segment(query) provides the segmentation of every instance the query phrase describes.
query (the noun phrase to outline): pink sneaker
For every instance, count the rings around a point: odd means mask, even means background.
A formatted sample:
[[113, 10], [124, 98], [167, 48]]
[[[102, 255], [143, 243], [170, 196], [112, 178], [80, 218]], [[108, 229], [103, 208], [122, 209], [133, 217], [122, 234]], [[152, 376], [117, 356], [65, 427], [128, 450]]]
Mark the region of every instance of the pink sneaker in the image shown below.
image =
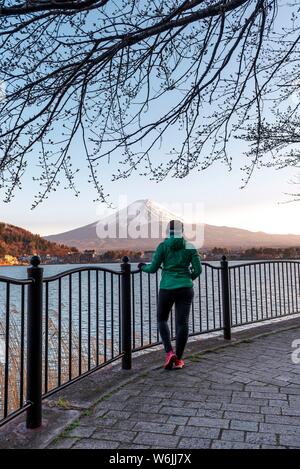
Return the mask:
[[176, 356], [175, 360], [174, 369], [182, 369], [185, 365], [183, 360], [182, 359], [178, 359]]
[[175, 353], [172, 351], [171, 351], [167, 353], [164, 368], [169, 370], [172, 369], [173, 365], [175, 361], [176, 357]]

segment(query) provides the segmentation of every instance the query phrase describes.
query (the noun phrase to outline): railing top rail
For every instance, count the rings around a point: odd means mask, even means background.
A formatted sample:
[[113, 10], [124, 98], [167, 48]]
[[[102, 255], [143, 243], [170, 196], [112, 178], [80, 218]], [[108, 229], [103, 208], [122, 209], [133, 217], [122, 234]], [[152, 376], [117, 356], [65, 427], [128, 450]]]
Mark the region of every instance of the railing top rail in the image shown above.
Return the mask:
[[[228, 260], [228, 268], [231, 269], [247, 266], [252, 265], [256, 265], [274, 263], [293, 263], [300, 264], [300, 260], [283, 260], [277, 259], [279, 260], [274, 260], [256, 261], [254, 260], [250, 262], [241, 263], [241, 264], [232, 265], [229, 263], [234, 262], [236, 261], [233, 260]], [[221, 265], [213, 265], [208, 262], [201, 262], [202, 266], [206, 266], [212, 268], [210, 269], [220, 270], [222, 269]], [[131, 274], [136, 274], [141, 272], [141, 271], [137, 269], [135, 270], [131, 270]], [[159, 270], [163, 270], [160, 266]]]
[[12, 278], [4, 276], [1, 276], [0, 278], [0, 282], [8, 283], [16, 285], [28, 285], [33, 283], [33, 280], [31, 279], [22, 279]]
[[69, 275], [85, 271], [101, 271], [110, 273], [118, 275], [123, 275], [123, 272], [102, 267], [92, 266], [87, 267], [85, 266], [86, 267], [81, 267], [67, 270], [51, 276], [45, 277], [43, 278], [43, 282], [47, 283], [50, 282], [57, 280], [68, 275]]
[[[215, 266], [205, 262], [201, 262], [202, 266], [207, 266], [213, 269], [219, 270], [222, 268], [219, 266]], [[138, 269], [134, 270], [131, 270], [131, 274], [135, 274], [143, 272], [142, 271]], [[161, 268], [160, 266], [158, 270], [163, 270], [162, 266]]]
[[220, 265], [216, 266], [213, 265], [207, 262], [203, 262], [201, 261], [202, 266], [207, 266], [213, 269], [219, 270], [220, 269], [221, 269]]
[[[242, 267], [253, 265], [276, 264], [274, 263], [285, 263], [300, 264], [300, 260], [284, 260], [279, 259], [275, 260], [271, 260], [259, 261], [248, 262], [240, 264], [232, 265], [229, 264], [229, 269], [233, 269], [237, 268]], [[235, 261], [230, 261], [233, 262]]]

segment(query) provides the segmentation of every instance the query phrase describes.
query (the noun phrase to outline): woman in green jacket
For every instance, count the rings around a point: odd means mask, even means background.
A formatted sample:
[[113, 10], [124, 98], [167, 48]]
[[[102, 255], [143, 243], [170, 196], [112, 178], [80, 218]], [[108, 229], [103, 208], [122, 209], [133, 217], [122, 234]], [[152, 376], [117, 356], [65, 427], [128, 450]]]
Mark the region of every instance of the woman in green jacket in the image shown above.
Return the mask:
[[[184, 239], [183, 234], [183, 223], [177, 220], [173, 220], [168, 223], [167, 232], [168, 236], [163, 242], [159, 244], [154, 254], [151, 264], [139, 263], [138, 268], [147, 273], [155, 273], [162, 264], [162, 274], [159, 293], [157, 318], [159, 330], [166, 353], [165, 369], [177, 368], [183, 368], [184, 364], [182, 357], [188, 337], [188, 330], [189, 314], [194, 294], [193, 281], [202, 273], [202, 268], [199, 254], [193, 245]], [[168, 325], [168, 320], [171, 309], [175, 302], [176, 342], [176, 353], [174, 353], [171, 343], [170, 331]]]

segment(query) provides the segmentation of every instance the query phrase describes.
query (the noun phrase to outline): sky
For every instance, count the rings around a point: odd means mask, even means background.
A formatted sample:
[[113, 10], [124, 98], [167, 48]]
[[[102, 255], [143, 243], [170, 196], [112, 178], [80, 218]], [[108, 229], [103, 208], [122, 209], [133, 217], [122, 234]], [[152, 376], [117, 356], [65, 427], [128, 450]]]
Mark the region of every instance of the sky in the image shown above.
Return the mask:
[[[106, 181], [105, 186], [111, 195], [110, 199], [116, 207], [121, 197], [130, 203], [140, 199], [151, 199], [170, 208], [175, 203], [181, 204], [186, 203], [203, 204], [203, 222], [215, 225], [243, 228], [253, 231], [263, 231], [271, 233], [287, 233], [300, 234], [300, 202], [286, 203], [292, 198], [283, 194], [293, 190], [293, 186], [288, 182], [294, 174], [293, 169], [277, 171], [270, 169], [257, 170], [249, 184], [244, 189], [240, 189], [242, 175], [238, 156], [233, 163], [233, 169], [230, 173], [222, 164], [215, 165], [203, 172], [193, 172], [184, 179], [169, 178], [165, 181], [160, 183], [151, 182], [143, 177], [137, 177], [117, 182]], [[34, 210], [30, 210], [35, 188], [28, 176], [23, 188], [10, 204], [0, 203], [1, 221], [14, 224], [25, 228], [42, 235], [54, 234], [100, 220], [103, 207], [92, 201], [95, 196], [93, 189], [87, 182], [87, 171], [83, 170], [80, 177], [80, 197], [74, 197], [73, 193], [60, 189]]]
[[[106, 165], [101, 175], [101, 182], [110, 195], [109, 199], [116, 207], [120, 197], [126, 197], [129, 203], [139, 199], [151, 199], [162, 205], [177, 203], [200, 203], [203, 207], [203, 219], [198, 221], [215, 225], [235, 227], [256, 231], [264, 231], [270, 233], [285, 233], [300, 234], [300, 202], [287, 203], [292, 199], [283, 193], [295, 192], [296, 188], [288, 182], [297, 174], [293, 168], [278, 171], [268, 168], [256, 170], [249, 184], [244, 189], [240, 189], [243, 174], [240, 169], [243, 164], [242, 148], [240, 142], [234, 142], [231, 147], [233, 154], [233, 167], [230, 173], [222, 163], [217, 163], [203, 172], [194, 171], [183, 179], [168, 178], [160, 183], [152, 182], [143, 176], [136, 176], [125, 180], [110, 182], [111, 168]], [[45, 201], [35, 209], [31, 210], [34, 195], [38, 190], [38, 186], [33, 183], [32, 178], [35, 174], [34, 166], [27, 174], [23, 182], [22, 190], [18, 192], [12, 202], [5, 204], [0, 199], [0, 221], [20, 226], [40, 235], [55, 234], [97, 221], [103, 208], [93, 201], [95, 194], [94, 190], [88, 182], [88, 172], [80, 146], [74, 146], [72, 156], [81, 168], [76, 184], [80, 190], [80, 197], [74, 197], [73, 193], [63, 189], [63, 185]], [[158, 151], [157, 158], [163, 158]], [[179, 138], [174, 134], [174, 139]]]

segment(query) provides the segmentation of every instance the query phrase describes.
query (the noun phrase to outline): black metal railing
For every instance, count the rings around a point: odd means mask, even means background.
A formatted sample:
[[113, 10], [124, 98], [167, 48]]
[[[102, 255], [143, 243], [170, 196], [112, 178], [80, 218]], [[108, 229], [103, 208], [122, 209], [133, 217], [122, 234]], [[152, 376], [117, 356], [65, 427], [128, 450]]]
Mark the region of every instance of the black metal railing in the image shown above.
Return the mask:
[[[28, 279], [21, 280], [0, 276], [0, 425], [27, 409], [27, 428], [37, 428], [41, 423], [42, 398], [121, 358], [123, 369], [131, 369], [132, 353], [160, 344], [156, 315], [161, 270], [152, 275], [131, 269], [128, 257], [124, 256], [120, 271], [92, 265], [71, 269], [49, 277], [44, 277], [39, 258], [34, 256], [28, 269]], [[300, 313], [300, 261], [277, 261], [257, 262], [229, 265], [224, 255], [219, 266], [203, 262], [203, 273], [194, 283], [195, 292], [190, 315], [190, 337], [223, 330], [224, 339], [230, 339], [232, 328]], [[170, 317], [171, 337], [175, 339], [175, 312], [173, 308]]]

